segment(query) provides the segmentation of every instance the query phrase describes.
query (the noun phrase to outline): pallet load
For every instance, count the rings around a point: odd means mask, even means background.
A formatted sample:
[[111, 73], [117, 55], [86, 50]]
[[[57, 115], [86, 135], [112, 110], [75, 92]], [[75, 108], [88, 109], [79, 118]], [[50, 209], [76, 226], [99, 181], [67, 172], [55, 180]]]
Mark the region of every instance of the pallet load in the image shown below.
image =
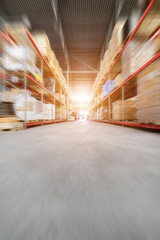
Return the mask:
[[35, 98], [31, 97], [30, 94], [27, 94], [26, 110], [26, 114], [25, 111], [25, 96], [22, 92], [22, 94], [19, 94], [18, 98], [15, 103], [14, 105], [15, 107], [16, 114], [18, 118], [24, 121], [25, 119], [25, 114], [26, 116], [26, 121], [36, 120], [36, 109], [35, 100], [36, 102]]
[[65, 106], [61, 106], [62, 120], [65, 120], [66, 118], [66, 107]]
[[[105, 76], [109, 71], [114, 62], [117, 55], [118, 55], [122, 48], [123, 44], [123, 27], [126, 21], [126, 19], [124, 18], [122, 18], [118, 20], [113, 30], [111, 38], [109, 43], [108, 48], [105, 53], [103, 59], [101, 60], [100, 69], [98, 73], [92, 88], [92, 93], [94, 96], [94, 94], [99, 86], [103, 80]], [[102, 96], [104, 95], [103, 93]]]
[[[6, 44], [5, 46], [4, 44], [4, 51], [5, 53], [3, 59], [3, 67], [8, 71], [21, 71], [21, 72], [25, 70], [25, 66], [27, 70], [27, 71], [31, 72], [34, 76], [35, 74], [35, 70], [36, 58], [35, 54], [29, 47], [25, 48], [24, 46], [10, 46]], [[26, 61], [26, 66], [25, 64]]]
[[144, 43], [144, 44], [141, 50], [136, 54], [134, 58], [134, 62], [137, 67], [137, 71], [140, 68], [146, 63], [159, 51], [160, 51], [160, 30], [158, 30], [152, 37], [152, 38], [145, 42]]
[[26, 26], [20, 21], [17, 21], [13, 22], [8, 22], [4, 24], [4, 27], [8, 34], [12, 37], [13, 41], [14, 41], [19, 45], [24, 45], [24, 43], [25, 43], [27, 39], [25, 29]]
[[51, 104], [44, 104], [43, 102], [43, 120], [53, 120], [55, 116], [54, 117], [53, 110], [53, 105]]
[[134, 73], [138, 69], [137, 66], [137, 62], [134, 60], [137, 53], [142, 49], [144, 44], [144, 40], [142, 39], [132, 39], [127, 46], [122, 54], [122, 75], [123, 81], [125, 80]]
[[44, 86], [49, 92], [54, 93], [55, 93], [55, 80], [52, 78], [46, 78], [48, 79], [44, 79]]
[[153, 123], [159, 125], [160, 125], [160, 77], [159, 73], [160, 65], [160, 61], [157, 61], [144, 70], [138, 75], [137, 80], [137, 109], [137, 118], [140, 122], [149, 123]]
[[121, 72], [120, 74], [118, 74], [114, 80], [114, 86], [117, 87], [120, 85], [122, 85], [120, 84], [124, 81], [123, 80]]
[[[25, 99], [25, 91], [21, 89], [11, 89], [10, 91], [6, 91], [5, 93], [5, 97], [6, 101], [14, 103], [14, 107], [15, 113], [18, 119], [25, 121], [25, 107], [26, 109], [26, 119], [27, 121], [32, 120], [36, 120], [36, 113], [35, 98], [31, 97], [31, 94], [28, 90]], [[25, 100], [26, 102], [26, 107], [25, 104]]]
[[53, 70], [57, 68], [58, 64], [58, 62], [55, 55], [53, 50], [51, 50], [50, 55], [49, 64], [51, 68], [52, 70], [53, 68]]
[[34, 41], [38, 47], [43, 57], [49, 62], [50, 56], [52, 52], [51, 53], [51, 48], [49, 40], [45, 32], [42, 32], [38, 33], [34, 33], [33, 32], [32, 37]]
[[61, 108], [60, 107], [56, 107], [55, 112], [55, 119], [58, 120], [62, 120], [62, 115]]
[[[124, 100], [124, 120], [135, 120], [136, 118], [136, 102], [135, 98], [132, 98]], [[123, 120], [122, 117], [122, 100], [118, 100], [118, 101], [112, 103], [112, 119], [115, 120]]]
[[154, 35], [152, 38], [147, 41], [142, 38], [136, 38], [131, 40], [124, 51], [122, 55], [122, 74], [123, 80], [125, 80], [139, 69], [151, 59], [160, 49], [160, 38], [159, 31], [160, 33], [159, 29]]
[[14, 131], [23, 129], [23, 121], [20, 121], [17, 117], [15, 113], [14, 107], [12, 102], [0, 102], [0, 131]]
[[118, 20], [114, 28], [112, 33], [111, 40], [110, 40], [108, 49], [109, 51], [109, 55], [111, 63], [112, 64], [115, 59], [116, 55], [117, 56], [121, 50], [123, 46], [123, 32], [122, 30], [125, 23], [126, 22], [126, 18], [122, 18]]
[[104, 85], [102, 87], [102, 98], [109, 93], [115, 88], [115, 81], [113, 80], [109, 80], [111, 81], [106, 81]]
[[43, 116], [44, 118], [43, 113], [43, 105], [42, 101], [36, 100], [35, 104], [36, 102], [36, 120], [38, 121], [39, 120], [43, 120]]

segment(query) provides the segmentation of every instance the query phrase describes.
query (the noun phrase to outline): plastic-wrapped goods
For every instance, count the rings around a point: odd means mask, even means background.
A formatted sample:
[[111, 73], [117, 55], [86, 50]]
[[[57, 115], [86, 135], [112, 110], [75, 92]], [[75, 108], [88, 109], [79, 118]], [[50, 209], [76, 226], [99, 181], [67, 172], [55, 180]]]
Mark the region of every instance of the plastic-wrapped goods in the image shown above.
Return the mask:
[[105, 83], [102, 87], [102, 98], [103, 98], [107, 95], [107, 91]]
[[137, 119], [141, 122], [151, 122], [156, 124], [160, 124], [160, 61], [154, 63], [140, 73], [137, 78]]
[[[136, 100], [135, 98], [132, 98], [124, 100], [124, 120], [135, 120], [136, 118]], [[112, 103], [112, 119], [115, 120], [122, 120], [122, 100], [118, 100], [118, 101]]]
[[114, 80], [110, 80], [110, 91], [112, 91], [115, 87], [115, 85]]
[[[29, 95], [31, 94], [27, 95], [27, 100], [26, 104], [27, 102], [26, 109], [27, 109], [26, 114], [26, 119], [27, 121], [32, 120], [36, 120], [36, 103], [35, 105], [36, 100], [32, 97]], [[25, 120], [25, 95], [23, 94], [19, 94], [17, 99], [15, 103], [15, 109], [17, 117], [22, 120]]]
[[25, 120], [35, 120], [36, 118], [36, 117], [35, 101], [36, 101], [32, 96], [31, 98], [31, 94], [28, 90], [25, 99], [25, 91], [23, 90], [17, 89], [13, 89], [10, 91], [6, 91], [5, 94], [5, 100], [8, 101], [14, 102], [14, 107], [16, 114], [19, 119], [24, 120], [25, 116], [24, 112], [25, 110], [25, 102], [27, 99], [26, 106], [27, 113], [26, 115], [27, 119]]
[[118, 88], [119, 84], [120, 86], [123, 81], [122, 74], [120, 74], [122, 73], [118, 74], [114, 80], [114, 84], [116, 88], [117, 86]]
[[[4, 95], [5, 99], [4, 100], [8, 102], [16, 102], [16, 101], [19, 97], [20, 96], [18, 95], [23, 93], [24, 95], [24, 90], [18, 89], [13, 89], [9, 90], [9, 88], [7, 92], [6, 90]], [[27, 94], [30, 95], [29, 91]]]
[[48, 79], [44, 79], [44, 87], [49, 91], [52, 93], [55, 93], [55, 82], [53, 78], [46, 78]]
[[112, 91], [115, 87], [115, 85], [114, 80], [109, 80], [111, 81], [106, 81], [105, 84], [106, 88], [106, 92], [107, 94]]
[[36, 100], [36, 119], [39, 120], [43, 119], [43, 103], [40, 101]]
[[52, 104], [44, 104], [43, 102], [43, 119], [46, 120], [52, 120], [53, 119], [52, 114]]
[[35, 67], [36, 59], [35, 54], [30, 48], [26, 48], [22, 46], [13, 46], [5, 45], [4, 48], [4, 52], [5, 52], [3, 60], [3, 66], [6, 70], [11, 71], [24, 71], [25, 69], [25, 58], [27, 62], [27, 69], [33, 68]]

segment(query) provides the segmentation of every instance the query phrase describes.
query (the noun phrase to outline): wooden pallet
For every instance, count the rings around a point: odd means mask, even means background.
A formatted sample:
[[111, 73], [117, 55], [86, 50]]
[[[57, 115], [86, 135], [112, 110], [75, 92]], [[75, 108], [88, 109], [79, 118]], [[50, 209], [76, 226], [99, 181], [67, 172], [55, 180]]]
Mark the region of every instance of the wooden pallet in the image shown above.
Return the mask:
[[18, 118], [14, 116], [10, 117], [12, 116], [8, 117], [6, 117], [0, 118], [0, 131], [13, 131], [22, 130], [23, 128], [23, 122], [18, 120]]
[[144, 120], [142, 121], [143, 120], [137, 122], [141, 124], [154, 125], [160, 125], [160, 121], [157, 120], [151, 121]]

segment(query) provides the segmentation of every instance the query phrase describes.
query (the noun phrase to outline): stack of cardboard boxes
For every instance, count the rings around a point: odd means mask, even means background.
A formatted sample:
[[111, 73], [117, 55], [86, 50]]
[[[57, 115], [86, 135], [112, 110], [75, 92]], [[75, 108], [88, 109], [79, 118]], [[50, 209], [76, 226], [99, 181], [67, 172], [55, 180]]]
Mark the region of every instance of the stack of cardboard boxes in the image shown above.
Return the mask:
[[[135, 98], [132, 98], [124, 100], [124, 120], [135, 120], [136, 118], [136, 100]], [[115, 120], [123, 120], [122, 117], [123, 119], [122, 112], [122, 100], [119, 100], [112, 103], [112, 119]]]
[[160, 124], [160, 61], [157, 61], [150, 66], [144, 70], [138, 75], [137, 82], [137, 119], [141, 122], [145, 122], [149, 123]]

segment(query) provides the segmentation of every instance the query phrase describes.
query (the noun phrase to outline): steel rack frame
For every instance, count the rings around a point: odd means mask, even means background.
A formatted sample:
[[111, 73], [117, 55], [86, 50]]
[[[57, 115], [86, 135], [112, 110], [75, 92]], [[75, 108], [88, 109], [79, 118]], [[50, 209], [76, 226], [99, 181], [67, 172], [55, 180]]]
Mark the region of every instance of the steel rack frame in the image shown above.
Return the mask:
[[[157, 53], [146, 63], [134, 73], [130, 76], [122, 83], [116, 88], [114, 89], [109, 93], [99, 102], [90, 107], [90, 111], [94, 110], [96, 108], [100, 105], [107, 99], [108, 99], [109, 109], [109, 118], [108, 120], [94, 119], [92, 121], [107, 123], [119, 125], [124, 126], [129, 126], [145, 128], [156, 129], [160, 129], [160, 125], [137, 123], [139, 122], [124, 121], [124, 110], [123, 106], [124, 102], [124, 87], [126, 84], [126, 83], [130, 81], [137, 75], [155, 61], [160, 58], [160, 51]], [[110, 97], [120, 89], [121, 87], [122, 89], [122, 121], [115, 121], [110, 119]], [[148, 13], [152, 7], [155, 1], [156, 0], [151, 0], [148, 6], [137, 25], [130, 36], [120, 52], [118, 56], [114, 62], [110, 69], [103, 79], [96, 92], [97, 93], [102, 87], [108, 76], [109, 77], [116, 64], [120, 58], [125, 49], [131, 40], [134, 36], [144, 20]], [[91, 99], [89, 104], [92, 102], [94, 94]]]

